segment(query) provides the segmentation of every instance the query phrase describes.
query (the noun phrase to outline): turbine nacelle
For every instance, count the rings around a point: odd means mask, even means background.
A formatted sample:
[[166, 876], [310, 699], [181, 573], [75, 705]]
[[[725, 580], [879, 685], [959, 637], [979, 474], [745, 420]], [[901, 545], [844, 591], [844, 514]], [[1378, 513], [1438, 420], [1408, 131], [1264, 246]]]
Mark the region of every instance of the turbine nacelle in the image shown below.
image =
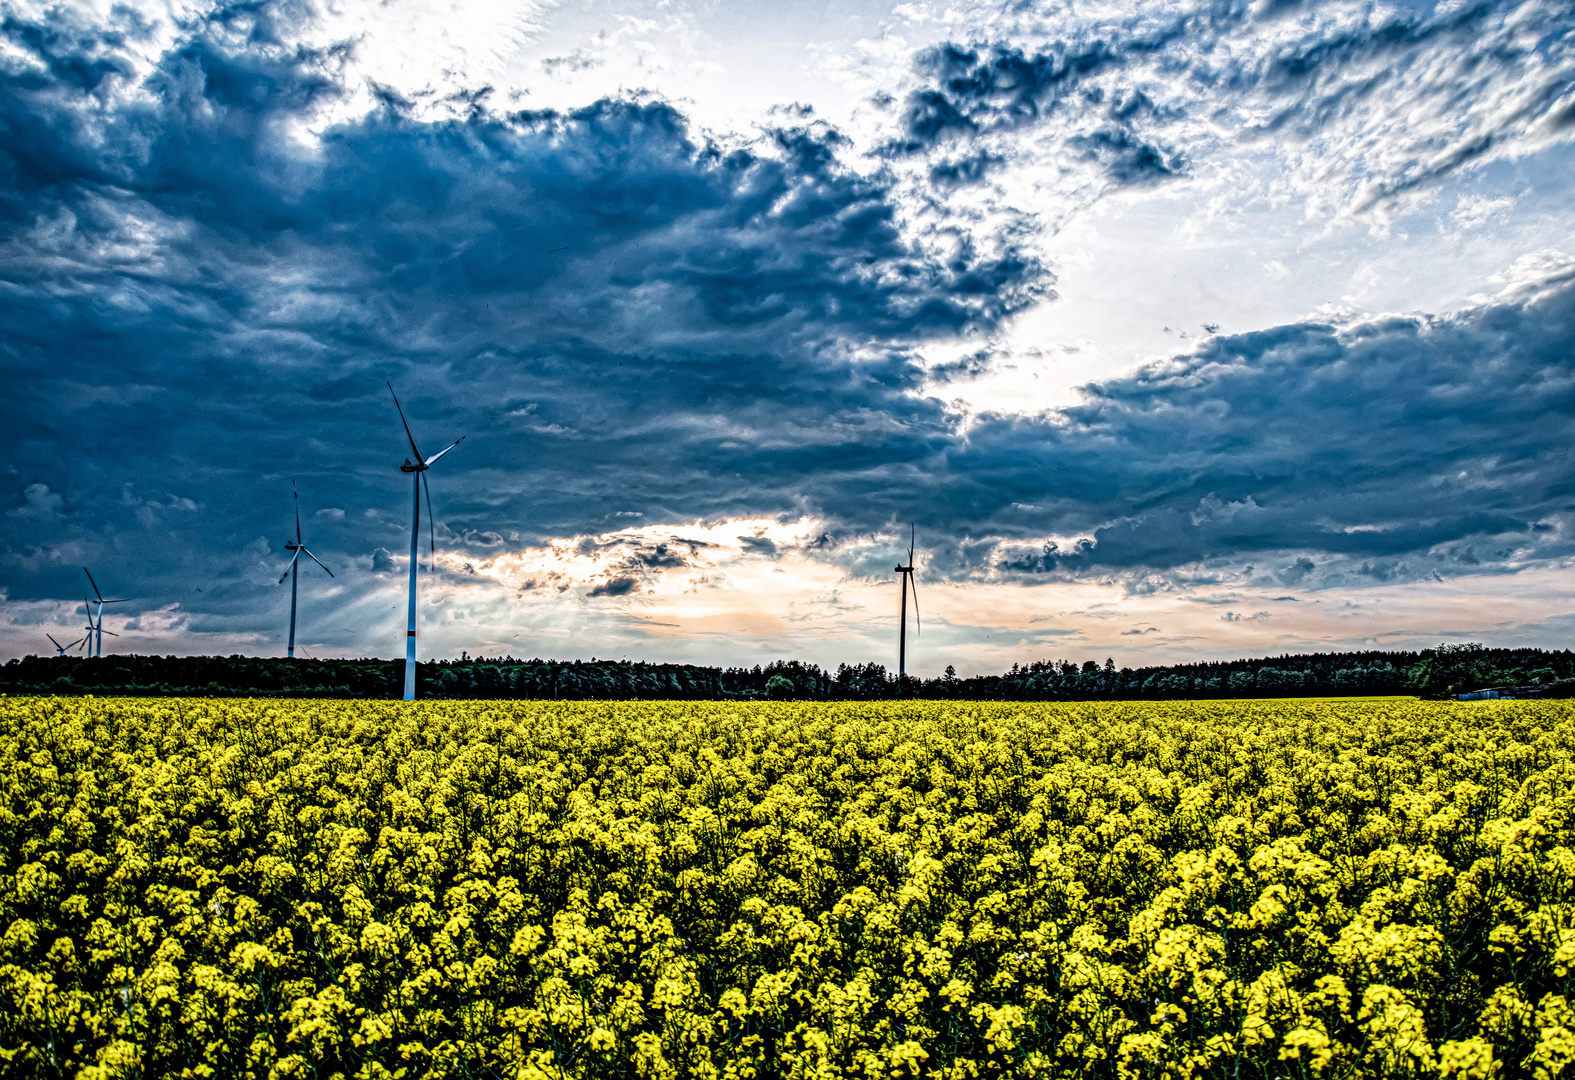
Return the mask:
[[51, 636], [53, 635], [45, 634], [57, 649], [57, 656], [63, 656], [70, 650], [78, 646], [85, 638], [75, 640], [69, 643], [63, 645]]

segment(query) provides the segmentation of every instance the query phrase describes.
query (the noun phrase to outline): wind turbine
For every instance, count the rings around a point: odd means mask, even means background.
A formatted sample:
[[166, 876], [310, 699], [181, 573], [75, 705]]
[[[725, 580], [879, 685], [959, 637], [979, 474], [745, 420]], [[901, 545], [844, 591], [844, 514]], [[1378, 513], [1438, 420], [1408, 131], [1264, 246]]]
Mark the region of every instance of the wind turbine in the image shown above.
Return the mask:
[[[102, 656], [102, 635], [107, 632], [102, 629], [103, 605], [114, 603], [129, 602], [125, 599], [105, 600], [98, 588], [89, 570], [84, 566], [85, 572], [97, 598], [97, 627], [91, 625], [94, 621], [92, 613], [89, 614], [90, 628], [96, 636], [96, 648], [91, 655]], [[111, 631], [109, 636], [119, 636]]]
[[294, 643], [296, 623], [298, 582], [298, 559], [303, 552], [333, 577], [332, 571], [303, 545], [299, 512], [299, 495], [292, 480], [292, 486], [295, 502], [296, 536], [295, 542], [284, 544], [285, 550], [294, 552], [290, 563], [279, 580], [281, 585], [286, 577], [290, 577], [292, 586], [291, 595], [290, 622], [287, 657], [293, 659], [295, 655], [295, 647]]
[[920, 632], [920, 623], [916, 584], [912, 577], [915, 571], [914, 562], [914, 541], [916, 537], [916, 529], [910, 534], [910, 546], [906, 565], [898, 565], [895, 570], [902, 579], [902, 592], [899, 637], [899, 679], [905, 677], [906, 613], [908, 590], [912, 587], [916, 624], [916, 634]]
[[84, 606], [88, 621], [85, 630], [85, 636], [76, 643], [81, 650], [85, 650], [85, 654], [90, 657], [94, 655], [93, 644], [95, 633], [102, 634], [107, 632], [111, 636], [119, 636], [113, 632], [102, 630], [102, 617], [101, 615], [97, 627], [94, 622], [92, 607], [89, 601], [85, 597]]
[[46, 637], [48, 637], [57, 650], [57, 656], [63, 656], [71, 649], [80, 645], [82, 638], [65, 645], [60, 643], [50, 635], [46, 633]]
[[[389, 388], [404, 427], [415, 462], [407, 457], [399, 471], [413, 475], [414, 493], [409, 577], [404, 700], [415, 700], [416, 651], [417, 570], [418, 560], [419, 512], [424, 475], [435, 462], [462, 442], [464, 436], [430, 457], [424, 459], [418, 449], [395, 392], [389, 382]], [[430, 489], [427, 485], [431, 556], [435, 561], [435, 528], [431, 522]]]

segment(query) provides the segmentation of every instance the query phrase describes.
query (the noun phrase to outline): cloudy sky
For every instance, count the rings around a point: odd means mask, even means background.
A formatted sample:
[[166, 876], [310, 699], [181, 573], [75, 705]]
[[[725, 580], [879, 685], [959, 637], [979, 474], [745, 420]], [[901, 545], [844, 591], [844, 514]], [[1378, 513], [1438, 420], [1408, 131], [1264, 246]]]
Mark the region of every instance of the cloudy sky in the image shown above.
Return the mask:
[[917, 529], [922, 636], [910, 640], [911, 671], [976, 673], [1048, 657], [1148, 662], [1473, 641], [1565, 647], [1575, 626], [1575, 18], [1563, 3], [1147, 2], [1143, 3], [340, 0], [58, 4], [0, 0], [0, 431], [0, 657], [80, 637], [85, 564], [118, 605], [106, 651], [282, 654], [294, 483], [308, 545], [336, 574], [302, 574], [299, 641], [306, 656], [401, 655], [411, 515], [404, 435], [384, 381], [397, 389], [425, 455], [466, 436], [431, 472], [436, 566], [423, 525], [421, 657], [479, 653], [757, 664], [778, 657], [895, 664], [896, 564]]

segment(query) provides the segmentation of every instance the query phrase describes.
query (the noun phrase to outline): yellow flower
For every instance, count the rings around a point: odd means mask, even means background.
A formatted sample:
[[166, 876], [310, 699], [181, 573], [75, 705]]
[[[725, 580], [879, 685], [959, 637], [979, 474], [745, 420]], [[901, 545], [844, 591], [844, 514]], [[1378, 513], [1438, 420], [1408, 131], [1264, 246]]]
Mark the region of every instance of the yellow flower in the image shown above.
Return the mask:
[[1314, 1073], [1321, 1073], [1333, 1061], [1334, 1053], [1327, 1032], [1320, 1027], [1303, 1027], [1292, 1028], [1284, 1037], [1278, 1055], [1279, 1060], [1296, 1060], [1305, 1062]]
[[1464, 1040], [1452, 1040], [1441, 1045], [1439, 1049], [1439, 1073], [1447, 1080], [1490, 1080], [1499, 1067], [1494, 1059], [1492, 1045], [1478, 1035]]

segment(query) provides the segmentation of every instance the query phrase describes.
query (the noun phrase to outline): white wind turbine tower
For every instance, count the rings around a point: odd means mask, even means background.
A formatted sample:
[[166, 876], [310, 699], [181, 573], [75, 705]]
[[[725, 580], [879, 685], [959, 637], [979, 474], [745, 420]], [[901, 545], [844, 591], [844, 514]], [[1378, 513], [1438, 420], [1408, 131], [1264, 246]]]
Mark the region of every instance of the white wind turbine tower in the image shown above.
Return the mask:
[[279, 580], [279, 584], [283, 583], [286, 577], [290, 577], [292, 586], [291, 593], [290, 619], [287, 658], [295, 658], [295, 638], [298, 585], [298, 561], [301, 554], [305, 554], [333, 577], [332, 571], [303, 545], [299, 509], [299, 496], [292, 481], [295, 506], [296, 539], [294, 543], [285, 543], [285, 550], [294, 552], [290, 563]]
[[83, 650], [86, 656], [92, 657], [93, 653], [92, 644], [94, 632], [94, 626], [92, 608], [85, 596], [84, 601], [84, 607], [87, 617], [87, 623], [84, 636], [79, 642], [79, 649]]
[[914, 544], [917, 529], [911, 532], [907, 563], [894, 568], [902, 581], [902, 588], [899, 633], [899, 678], [905, 677], [906, 615], [908, 591], [912, 587], [916, 624], [916, 635], [920, 628], [916, 583], [913, 577], [915, 571], [914, 560]]
[[[462, 442], [464, 436], [431, 457], [423, 458], [418, 449], [397, 397], [389, 381], [389, 388], [404, 427], [415, 462], [407, 458], [401, 467], [401, 471], [412, 475], [414, 488], [409, 578], [404, 700], [415, 700], [416, 651], [417, 573], [418, 560], [419, 512], [424, 475], [435, 462]], [[427, 494], [431, 550], [435, 559], [435, 531], [430, 521], [431, 515], [430, 492], [428, 485]]]
[[[89, 655], [102, 656], [102, 637], [106, 632], [113, 636], [119, 635], [103, 630], [102, 625], [104, 605], [129, 601], [125, 599], [107, 600], [103, 598], [90, 572], [85, 566], [84, 571], [87, 576], [95, 594], [97, 606], [96, 627], [93, 612], [89, 610], [89, 630], [94, 636], [96, 640], [89, 643], [93, 647]], [[84, 599], [85, 606], [89, 603]]]
[[92, 604], [84, 597], [84, 609], [88, 620], [85, 630], [85, 635], [74, 644], [89, 657], [94, 655], [93, 645], [95, 634], [107, 633], [111, 636], [119, 636], [113, 632], [103, 631], [101, 625], [101, 617], [98, 625], [95, 625]]

